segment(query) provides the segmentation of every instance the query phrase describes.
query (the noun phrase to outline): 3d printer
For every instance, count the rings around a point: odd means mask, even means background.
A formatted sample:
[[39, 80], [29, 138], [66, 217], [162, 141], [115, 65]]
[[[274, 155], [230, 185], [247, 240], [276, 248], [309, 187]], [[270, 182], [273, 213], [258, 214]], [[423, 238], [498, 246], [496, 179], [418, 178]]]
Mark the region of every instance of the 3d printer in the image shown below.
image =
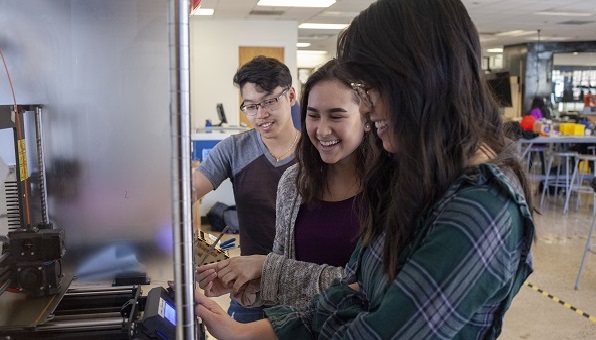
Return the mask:
[[[5, 182], [6, 208], [9, 230], [6, 237], [2, 236], [2, 253], [0, 257], [0, 339], [56, 339], [60, 338], [113, 339], [175, 339], [176, 320], [172, 288], [155, 287], [144, 297], [139, 285], [108, 287], [103, 286], [71, 287], [72, 275], [64, 275], [61, 260], [65, 252], [65, 230], [54, 227], [48, 220], [47, 198], [43, 157], [41, 119], [42, 105], [22, 105], [17, 108], [10, 106], [0, 106], [0, 129], [13, 129], [15, 159], [14, 178]], [[201, 231], [194, 241], [195, 263], [212, 263], [228, 258], [227, 251], [215, 248], [223, 233], [214, 241], [209, 242]], [[37, 157], [36, 176], [29, 176], [25, 143], [24, 115], [34, 116]], [[196, 338], [204, 338], [204, 331], [200, 327]], [[38, 202], [32, 202], [32, 197], [38, 198]]]
[[[14, 108], [7, 106], [0, 106], [0, 129], [13, 129], [16, 166], [16, 180], [6, 182], [6, 201], [9, 230], [7, 237], [3, 239], [0, 260], [0, 294], [9, 289], [20, 291], [32, 296], [52, 295], [58, 293], [61, 287], [62, 270], [60, 261], [65, 252], [64, 241], [64, 230], [54, 228], [48, 221], [46, 199], [43, 157], [41, 145], [41, 124], [40, 126], [41, 105], [24, 105], [19, 108]], [[37, 143], [38, 177], [33, 181], [29, 178], [27, 162], [24, 122], [24, 112], [33, 112], [35, 116], [35, 127]], [[32, 196], [39, 196], [41, 208], [40, 212], [41, 218], [32, 218], [31, 201]]]

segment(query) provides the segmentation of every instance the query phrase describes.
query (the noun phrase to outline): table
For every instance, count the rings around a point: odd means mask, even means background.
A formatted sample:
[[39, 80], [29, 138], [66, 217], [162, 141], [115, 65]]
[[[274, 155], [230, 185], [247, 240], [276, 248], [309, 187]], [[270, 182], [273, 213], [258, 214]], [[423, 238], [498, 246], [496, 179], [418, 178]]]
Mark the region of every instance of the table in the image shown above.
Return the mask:
[[[592, 143], [596, 144], [596, 136], [557, 136], [547, 137], [542, 136], [531, 139], [519, 139], [517, 143], [520, 154], [520, 159], [524, 160], [527, 156], [533, 145], [538, 144], [543, 144], [554, 145], [558, 144], [563, 145], [562, 150], [567, 150], [570, 144], [585, 144]], [[529, 174], [530, 179], [535, 180], [544, 180], [547, 174]], [[550, 169], [546, 169], [546, 171], [550, 171]]]
[[519, 139], [517, 142], [520, 151], [520, 155], [521, 159], [525, 159], [529, 151], [534, 144], [581, 144], [592, 143], [596, 144], [596, 136], [561, 136], [545, 137], [541, 136], [536, 138], [530, 139]]

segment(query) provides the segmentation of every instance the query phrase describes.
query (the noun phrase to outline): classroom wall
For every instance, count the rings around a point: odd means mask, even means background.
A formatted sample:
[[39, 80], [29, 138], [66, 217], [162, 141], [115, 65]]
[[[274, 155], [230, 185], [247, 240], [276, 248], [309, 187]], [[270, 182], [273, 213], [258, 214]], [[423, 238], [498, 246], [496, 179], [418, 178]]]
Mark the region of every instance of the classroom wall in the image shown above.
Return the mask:
[[234, 75], [238, 68], [238, 51], [240, 46], [251, 46], [284, 47], [284, 61], [291, 71], [294, 87], [298, 89], [297, 70], [297, 22], [293, 21], [217, 20], [207, 19], [191, 16], [190, 21], [190, 37], [191, 127], [203, 127], [207, 118], [217, 123], [216, 103], [223, 103], [229, 125], [239, 125], [239, 89], [233, 85], [232, 80]]

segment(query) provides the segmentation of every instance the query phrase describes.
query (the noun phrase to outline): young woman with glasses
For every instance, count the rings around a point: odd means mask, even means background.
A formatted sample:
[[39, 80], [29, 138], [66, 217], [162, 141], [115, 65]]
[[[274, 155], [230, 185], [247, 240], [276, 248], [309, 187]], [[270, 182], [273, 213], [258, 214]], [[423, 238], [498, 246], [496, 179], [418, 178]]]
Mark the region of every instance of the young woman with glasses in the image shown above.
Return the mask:
[[[338, 58], [352, 76], [355, 90], [361, 98], [360, 112], [370, 116], [384, 149], [394, 155], [380, 166], [369, 169], [365, 178], [363, 195], [367, 212], [357, 248], [346, 268], [346, 277], [316, 297], [306, 310], [280, 306], [266, 309], [267, 319], [248, 325], [238, 325], [223, 317], [214, 302], [197, 292], [197, 311], [212, 334], [221, 339], [494, 339], [500, 335], [504, 315], [525, 280], [532, 271], [531, 247], [534, 235], [530, 186], [514, 143], [505, 137], [500, 111], [486, 83], [481, 64], [481, 50], [478, 34], [461, 0], [378, 0], [356, 17], [338, 41]], [[379, 187], [385, 188], [382, 196], [375, 193]]]

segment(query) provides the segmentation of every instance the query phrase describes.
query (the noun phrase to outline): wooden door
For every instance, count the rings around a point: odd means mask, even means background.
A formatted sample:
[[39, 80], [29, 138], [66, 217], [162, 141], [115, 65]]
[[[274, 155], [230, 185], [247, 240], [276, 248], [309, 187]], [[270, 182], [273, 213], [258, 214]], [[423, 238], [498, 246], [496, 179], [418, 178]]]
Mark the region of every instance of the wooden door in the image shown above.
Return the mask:
[[[262, 55], [276, 59], [284, 63], [284, 47], [269, 47], [247, 46], [239, 46], [239, 67], [251, 60], [258, 55]], [[250, 129], [252, 126], [248, 120], [243, 112], [239, 109], [239, 122], [246, 124]], [[239, 97], [239, 103], [238, 107], [241, 105], [242, 101], [241, 95]]]

